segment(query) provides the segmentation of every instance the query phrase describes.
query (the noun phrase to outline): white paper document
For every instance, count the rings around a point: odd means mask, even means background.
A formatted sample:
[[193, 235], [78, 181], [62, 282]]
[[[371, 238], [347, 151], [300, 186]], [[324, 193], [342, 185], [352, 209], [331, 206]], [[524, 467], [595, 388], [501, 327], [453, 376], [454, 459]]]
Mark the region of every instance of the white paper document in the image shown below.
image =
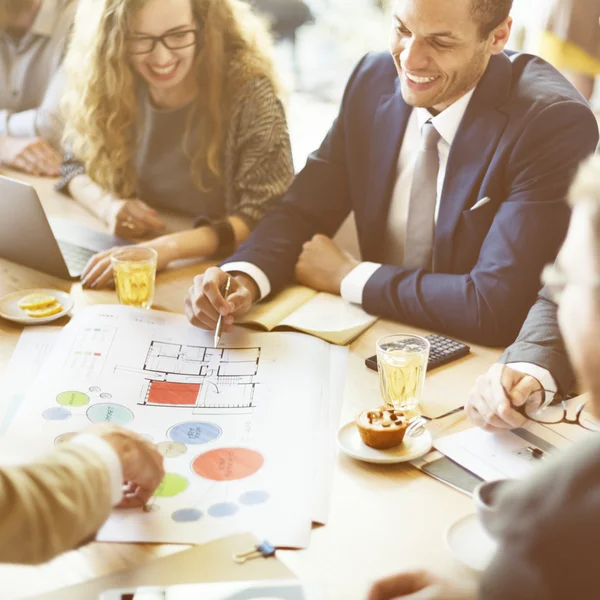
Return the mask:
[[[497, 433], [486, 432], [478, 428], [473, 428], [435, 440], [434, 447], [455, 462], [487, 481], [508, 478], [521, 478], [533, 469], [543, 464], [547, 460], [552, 460], [552, 454], [561, 449], [569, 446], [574, 442], [596, 434], [574, 424], [545, 425], [530, 422], [523, 428]], [[544, 453], [544, 459], [534, 458], [529, 448], [537, 448]], [[574, 399], [568, 402], [569, 413], [575, 413], [579, 399]]]
[[2, 394], [0, 405], [0, 437], [6, 433], [14, 416], [30, 390], [45, 361], [50, 355], [61, 330], [61, 327], [45, 326], [26, 328], [20, 337], [13, 355], [6, 368], [0, 383]]
[[347, 350], [308, 336], [294, 333], [256, 333], [241, 329], [223, 334], [220, 348], [213, 348], [212, 334], [193, 327], [181, 316], [155, 311], [143, 311], [118, 305], [90, 307], [78, 313], [62, 331], [31, 390], [10, 423], [9, 436], [25, 432], [45, 451], [94, 423], [114, 423], [133, 429], [154, 442], [165, 458], [166, 477], [145, 510], [116, 510], [97, 536], [100, 541], [203, 543], [235, 532], [250, 531], [277, 546], [306, 547], [313, 518], [326, 521], [334, 455], [329, 438], [339, 419]]

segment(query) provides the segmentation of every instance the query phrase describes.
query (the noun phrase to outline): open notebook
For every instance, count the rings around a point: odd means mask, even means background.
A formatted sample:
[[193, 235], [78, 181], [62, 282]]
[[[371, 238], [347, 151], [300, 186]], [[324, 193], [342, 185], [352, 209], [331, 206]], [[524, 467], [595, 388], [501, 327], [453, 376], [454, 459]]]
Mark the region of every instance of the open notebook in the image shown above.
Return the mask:
[[243, 324], [253, 325], [268, 331], [286, 329], [292, 329], [312, 335], [338, 345], [346, 345], [371, 326], [378, 319], [357, 306], [346, 302], [341, 297], [313, 290], [304, 286], [294, 285], [283, 290], [271, 300], [257, 304], [243, 317], [236, 322]]

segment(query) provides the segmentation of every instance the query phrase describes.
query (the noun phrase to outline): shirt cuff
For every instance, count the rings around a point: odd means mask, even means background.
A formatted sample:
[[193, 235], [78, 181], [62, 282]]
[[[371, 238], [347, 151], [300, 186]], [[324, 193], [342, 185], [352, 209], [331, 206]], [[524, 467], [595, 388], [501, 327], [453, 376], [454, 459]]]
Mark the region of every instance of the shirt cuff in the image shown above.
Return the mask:
[[120, 459], [109, 443], [97, 436], [90, 434], [80, 434], [73, 438], [70, 443], [78, 444], [97, 454], [106, 465], [109, 474], [111, 489], [111, 501], [113, 506], [119, 503], [123, 496], [123, 473]]
[[356, 304], [362, 305], [364, 288], [371, 277], [382, 265], [378, 263], [366, 262], [362, 262], [357, 266], [342, 280], [340, 294], [345, 301]]
[[549, 405], [554, 400], [554, 396], [558, 388], [554, 379], [550, 372], [546, 369], [535, 364], [526, 362], [517, 362], [513, 363], [507, 363], [507, 366], [509, 366], [515, 370], [531, 376], [537, 379], [546, 391], [545, 406]]
[[257, 285], [259, 289], [260, 296], [259, 300], [261, 300], [270, 294], [271, 290], [271, 286], [267, 275], [257, 266], [247, 262], [241, 261], [223, 264], [220, 268], [224, 271], [229, 273], [236, 272], [241, 272], [251, 277]]
[[8, 135], [14, 137], [33, 138], [37, 136], [36, 127], [36, 109], [30, 109], [30, 110], [14, 113], [9, 117], [7, 123]]

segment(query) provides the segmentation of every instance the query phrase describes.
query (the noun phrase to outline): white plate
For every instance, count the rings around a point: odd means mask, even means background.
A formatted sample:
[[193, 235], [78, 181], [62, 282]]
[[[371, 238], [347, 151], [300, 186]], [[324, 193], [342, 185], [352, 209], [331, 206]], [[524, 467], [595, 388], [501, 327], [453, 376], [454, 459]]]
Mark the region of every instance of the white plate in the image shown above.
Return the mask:
[[432, 438], [430, 433], [426, 430], [417, 437], [405, 436], [401, 444], [393, 448], [385, 450], [380, 450], [369, 447], [363, 443], [355, 422], [351, 421], [340, 428], [337, 434], [338, 445], [342, 452], [355, 459], [373, 463], [389, 464], [409, 461], [428, 453], [432, 446]]
[[[74, 302], [71, 296], [67, 293], [62, 291], [51, 289], [29, 289], [11, 293], [0, 298], [0, 317], [21, 324], [33, 324], [38, 325], [54, 321], [64, 316], [70, 312], [74, 306]], [[34, 293], [42, 293], [54, 296], [63, 307], [62, 311], [54, 315], [37, 318], [29, 316], [24, 310], [20, 309], [18, 305], [21, 299], [25, 296]]]
[[450, 551], [458, 561], [476, 571], [484, 571], [492, 560], [497, 547], [497, 542], [485, 531], [476, 514], [471, 514], [461, 518], [452, 524], [448, 529], [446, 533], [446, 542]]

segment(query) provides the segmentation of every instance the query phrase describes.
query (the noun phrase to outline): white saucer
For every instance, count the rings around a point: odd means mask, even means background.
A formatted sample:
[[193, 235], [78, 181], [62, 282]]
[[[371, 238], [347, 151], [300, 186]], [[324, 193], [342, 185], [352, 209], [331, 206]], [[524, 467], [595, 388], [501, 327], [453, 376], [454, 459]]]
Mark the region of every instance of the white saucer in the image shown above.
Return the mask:
[[492, 560], [497, 547], [497, 542], [485, 531], [476, 514], [470, 514], [454, 522], [446, 531], [446, 542], [450, 551], [456, 559], [464, 565], [476, 571], [484, 571]]
[[[15, 292], [6, 295], [0, 298], [0, 317], [21, 324], [33, 324], [37, 325], [52, 322], [64, 316], [70, 312], [74, 306], [74, 302], [72, 298], [68, 293], [52, 289], [29, 289]], [[46, 317], [35, 318], [30, 316], [17, 305], [24, 296], [34, 293], [42, 293], [54, 296], [63, 307], [63, 310], [57, 314]]]
[[402, 444], [387, 450], [379, 450], [371, 448], [363, 443], [355, 422], [351, 421], [340, 428], [337, 433], [338, 445], [341, 451], [352, 458], [363, 461], [382, 464], [389, 464], [410, 461], [426, 454], [432, 448], [432, 438], [430, 433], [426, 430], [417, 437], [405, 436]]

